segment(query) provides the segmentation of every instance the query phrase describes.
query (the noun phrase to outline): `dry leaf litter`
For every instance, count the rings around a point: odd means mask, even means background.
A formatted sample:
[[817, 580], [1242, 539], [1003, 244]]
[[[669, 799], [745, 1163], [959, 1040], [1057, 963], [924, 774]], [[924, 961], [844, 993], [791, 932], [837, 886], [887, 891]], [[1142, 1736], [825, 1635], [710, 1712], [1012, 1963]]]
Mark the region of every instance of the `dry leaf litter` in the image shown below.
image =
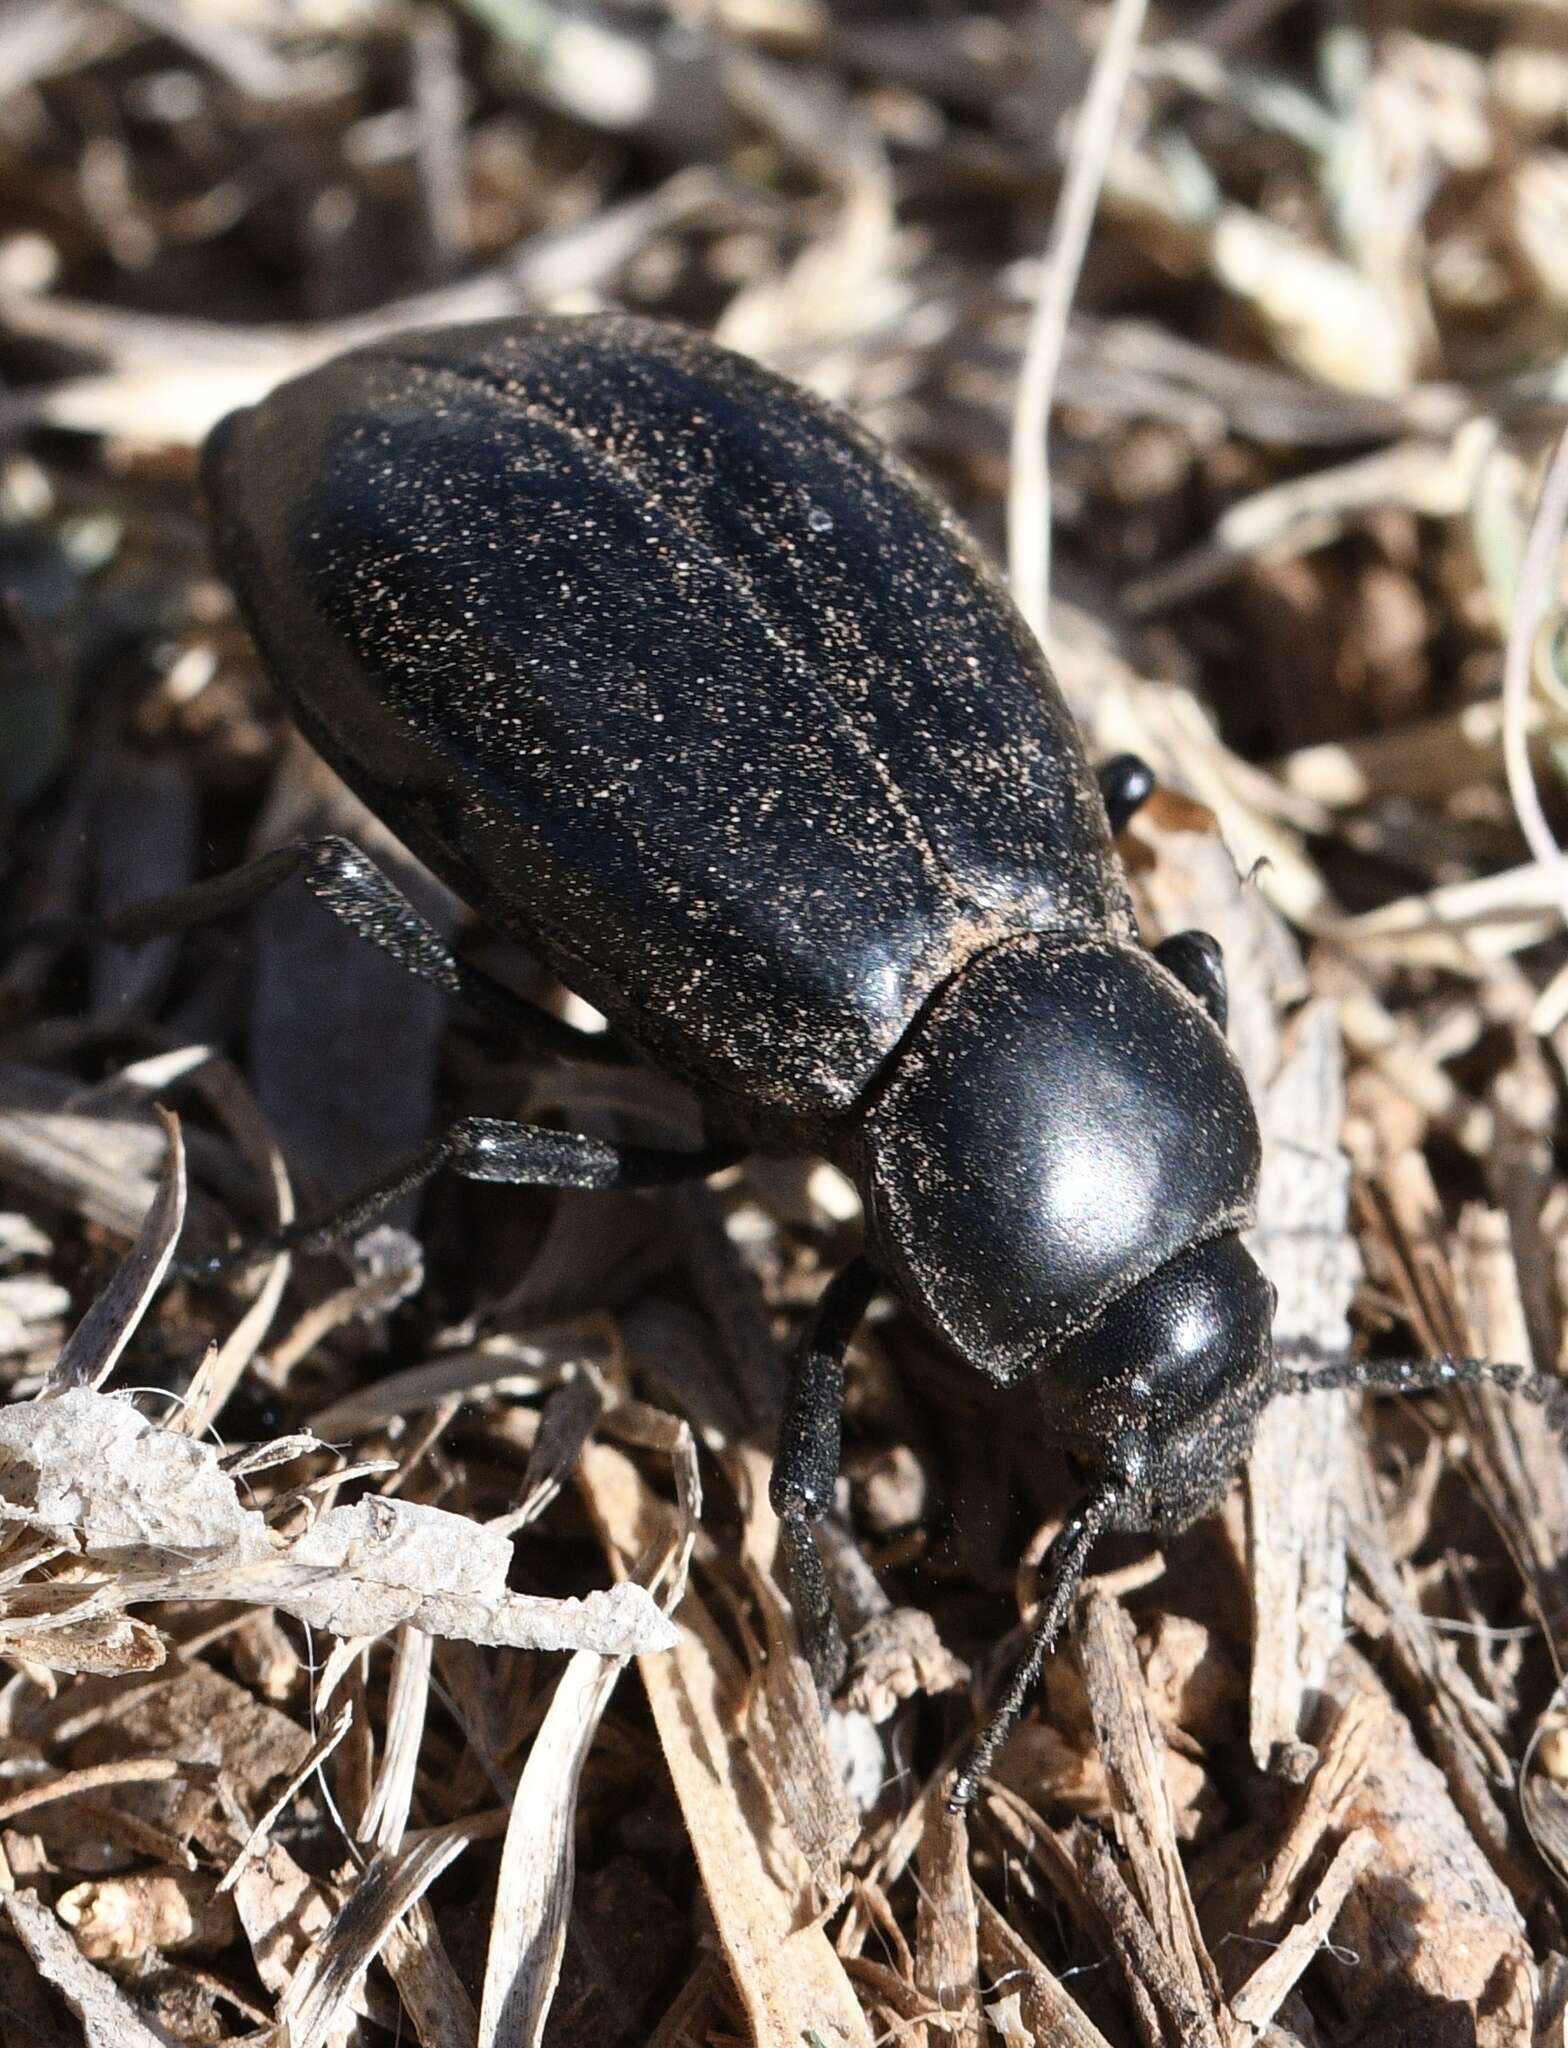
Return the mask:
[[1073, 1492], [1021, 1405], [989, 1395], [885, 1310], [852, 1351], [845, 1483], [825, 1548], [854, 1653], [842, 1698], [821, 1718], [775, 1570], [765, 1479], [785, 1346], [859, 1228], [850, 1190], [812, 1162], [750, 1161], [712, 1189], [595, 1198], [445, 1186], [344, 1252], [197, 1289], [170, 1265], [331, 1197], [453, 1113], [548, 1116], [623, 1138], [690, 1137], [692, 1106], [663, 1082], [537, 1068], [284, 891], [246, 920], [127, 950], [60, 926], [325, 829], [359, 837], [476, 960], [570, 1015], [570, 1001], [419, 873], [292, 737], [205, 556], [193, 454], [213, 420], [309, 362], [406, 323], [619, 304], [698, 323], [842, 401], [912, 457], [1011, 565], [1096, 753], [1143, 752], [1164, 786], [1125, 844], [1149, 935], [1201, 924], [1220, 936], [1267, 1151], [1256, 1248], [1280, 1291], [1279, 1341], [1302, 1358], [1451, 1348], [1561, 1368], [1568, 1218], [1560, 1178], [1568, 1004], [1562, 521], [1568, 390], [1568, 39], [1547, 5], [981, 7], [827, 0], [14, 0], [0, 15], [0, 859], [0, 2043], [780, 2047], [1563, 2042], [1568, 1985], [1568, 1459], [1535, 1408], [1487, 1391], [1409, 1405], [1320, 1394], [1275, 1408], [1223, 1512], [1164, 1550], [1107, 1544], [1032, 1713], [967, 1821], [942, 1807], [942, 1776], [1034, 1599], [1034, 1567]]

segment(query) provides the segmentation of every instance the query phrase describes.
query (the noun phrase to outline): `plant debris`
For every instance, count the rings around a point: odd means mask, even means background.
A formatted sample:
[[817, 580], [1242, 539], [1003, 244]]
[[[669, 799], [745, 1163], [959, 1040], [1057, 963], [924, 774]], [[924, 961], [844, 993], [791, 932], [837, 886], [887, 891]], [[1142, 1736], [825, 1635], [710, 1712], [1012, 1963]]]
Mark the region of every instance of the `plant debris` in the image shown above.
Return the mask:
[[1107, 1540], [1034, 1706], [964, 1820], [941, 1793], [977, 1706], [1032, 1615], [1038, 1562], [1075, 1493], [1028, 1403], [978, 1387], [886, 1304], [849, 1354], [844, 1481], [823, 1544], [851, 1666], [825, 1715], [797, 1651], [765, 1488], [786, 1347], [859, 1236], [854, 1191], [821, 1162], [748, 1159], [709, 1188], [594, 1196], [438, 1184], [357, 1244], [198, 1286], [192, 1262], [336, 1197], [453, 1114], [542, 1117], [629, 1143], [693, 1142], [693, 1105], [665, 1078], [543, 1066], [284, 891], [251, 914], [132, 950], [93, 938], [92, 917], [307, 835], [358, 838], [467, 960], [578, 1023], [582, 1006], [424, 874], [293, 735], [206, 555], [194, 451], [221, 414], [348, 345], [405, 326], [614, 304], [698, 324], [848, 405], [927, 473], [1011, 571], [1095, 754], [1142, 753], [1162, 785], [1123, 843], [1145, 932], [1215, 932], [1266, 1150], [1254, 1250], [1280, 1293], [1276, 1339], [1297, 1363], [1445, 1349], [1568, 1368], [1568, 928], [1562, 437], [1568, 418], [1568, 56], [1545, 8], [943, 7], [898, 0], [11, 0], [0, 27], [0, 1644], [0, 2042], [458, 2048], [866, 2048], [885, 2041], [1090, 2047], [1560, 2042], [1568, 2003], [1568, 1454], [1537, 1407], [1486, 1388], [1405, 1404], [1322, 1391], [1272, 1407], [1222, 1512], [1164, 1547]]

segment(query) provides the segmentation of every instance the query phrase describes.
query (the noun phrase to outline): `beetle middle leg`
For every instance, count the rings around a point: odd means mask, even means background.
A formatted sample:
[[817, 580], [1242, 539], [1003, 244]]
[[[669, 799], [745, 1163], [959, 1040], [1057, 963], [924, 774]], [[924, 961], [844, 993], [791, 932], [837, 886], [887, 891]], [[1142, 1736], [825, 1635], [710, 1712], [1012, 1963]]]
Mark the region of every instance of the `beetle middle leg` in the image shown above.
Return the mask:
[[737, 1148], [712, 1146], [688, 1151], [616, 1145], [584, 1134], [506, 1120], [468, 1117], [459, 1120], [332, 1208], [290, 1223], [232, 1253], [216, 1255], [196, 1268], [199, 1277], [218, 1278], [284, 1251], [318, 1252], [357, 1235], [442, 1169], [467, 1179], [498, 1184], [580, 1190], [633, 1190], [710, 1176], [744, 1156]]
[[812, 1527], [831, 1508], [840, 1459], [844, 1352], [877, 1287], [876, 1276], [865, 1258], [855, 1258], [837, 1274], [825, 1290], [791, 1360], [770, 1486], [770, 1501], [778, 1517], [787, 1586], [805, 1650], [820, 1692], [830, 1698], [843, 1676], [847, 1656]]
[[612, 1039], [574, 1027], [510, 991], [496, 980], [462, 962], [398, 887], [356, 844], [338, 834], [284, 846], [211, 878], [149, 899], [103, 918], [72, 921], [67, 928], [130, 944], [193, 927], [250, 907], [296, 875], [331, 915], [361, 938], [377, 946], [410, 975], [441, 988], [498, 1019], [515, 1034], [525, 1050], [540, 1057], [623, 1063], [625, 1055]]

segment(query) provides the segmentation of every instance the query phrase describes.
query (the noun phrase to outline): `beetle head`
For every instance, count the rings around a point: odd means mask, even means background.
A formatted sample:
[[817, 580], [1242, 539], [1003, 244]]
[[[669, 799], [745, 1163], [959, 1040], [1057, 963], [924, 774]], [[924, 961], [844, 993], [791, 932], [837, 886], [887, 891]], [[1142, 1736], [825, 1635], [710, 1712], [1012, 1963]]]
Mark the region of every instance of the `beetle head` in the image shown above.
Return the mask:
[[1115, 1520], [1127, 1527], [1167, 1534], [1186, 1525], [1214, 1505], [1249, 1446], [1258, 1413], [1275, 1387], [1271, 1340], [1274, 1291], [1234, 1232], [1204, 1243], [1172, 1259], [1113, 1303], [1089, 1328], [1067, 1343], [1052, 1362], [1048, 1393], [1053, 1421], [1098, 1485], [1110, 1487], [1120, 1498]]

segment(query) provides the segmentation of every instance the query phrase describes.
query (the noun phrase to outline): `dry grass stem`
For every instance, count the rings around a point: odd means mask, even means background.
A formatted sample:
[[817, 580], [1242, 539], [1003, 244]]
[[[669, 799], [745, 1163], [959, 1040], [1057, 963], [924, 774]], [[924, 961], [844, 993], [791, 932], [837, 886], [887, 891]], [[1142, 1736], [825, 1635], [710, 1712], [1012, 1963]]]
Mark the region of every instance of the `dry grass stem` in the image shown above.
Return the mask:
[[1101, 1539], [1070, 1632], [967, 1820], [942, 1795], [1038, 1597], [1037, 1561], [1080, 1490], [1032, 1393], [991, 1390], [885, 1297], [849, 1347], [841, 1486], [821, 1527], [849, 1668], [825, 1704], [802, 1654], [766, 1488], [789, 1348], [866, 1225], [838, 1166], [754, 1156], [706, 1186], [599, 1195], [436, 1183], [354, 1243], [198, 1285], [199, 1262], [335, 1200], [453, 1117], [525, 1117], [631, 1144], [696, 1143], [697, 1105], [667, 1075], [530, 1058], [507, 1029], [354, 942], [293, 885], [252, 910], [134, 948], [98, 938], [104, 915], [312, 835], [360, 840], [465, 961], [563, 1018], [595, 1020], [524, 948], [429, 877], [295, 734], [209, 554], [195, 451], [218, 417], [345, 348], [413, 326], [615, 306], [708, 329], [846, 405], [927, 476], [1007, 568], [1096, 761], [1141, 752], [1160, 785], [1121, 843], [1142, 934], [1213, 933], [1264, 1148], [1253, 1250], [1278, 1292], [1275, 1343], [1293, 1367], [1444, 1351], [1568, 1369], [1568, 789], [1561, 573], [1568, 486], [1568, 56], [1544, 9], [1300, 9], [1244, 0], [1175, 18], [1130, 1], [911, 7], [906, 0], [13, 1], [0, 21], [0, 2044], [253, 2048], [920, 2048], [1375, 2048], [1560, 2043], [1568, 1986], [1568, 1455], [1543, 1406], [1479, 1386], [1405, 1402], [1319, 1389], [1270, 1407], [1228, 1496], [1192, 1530]]

